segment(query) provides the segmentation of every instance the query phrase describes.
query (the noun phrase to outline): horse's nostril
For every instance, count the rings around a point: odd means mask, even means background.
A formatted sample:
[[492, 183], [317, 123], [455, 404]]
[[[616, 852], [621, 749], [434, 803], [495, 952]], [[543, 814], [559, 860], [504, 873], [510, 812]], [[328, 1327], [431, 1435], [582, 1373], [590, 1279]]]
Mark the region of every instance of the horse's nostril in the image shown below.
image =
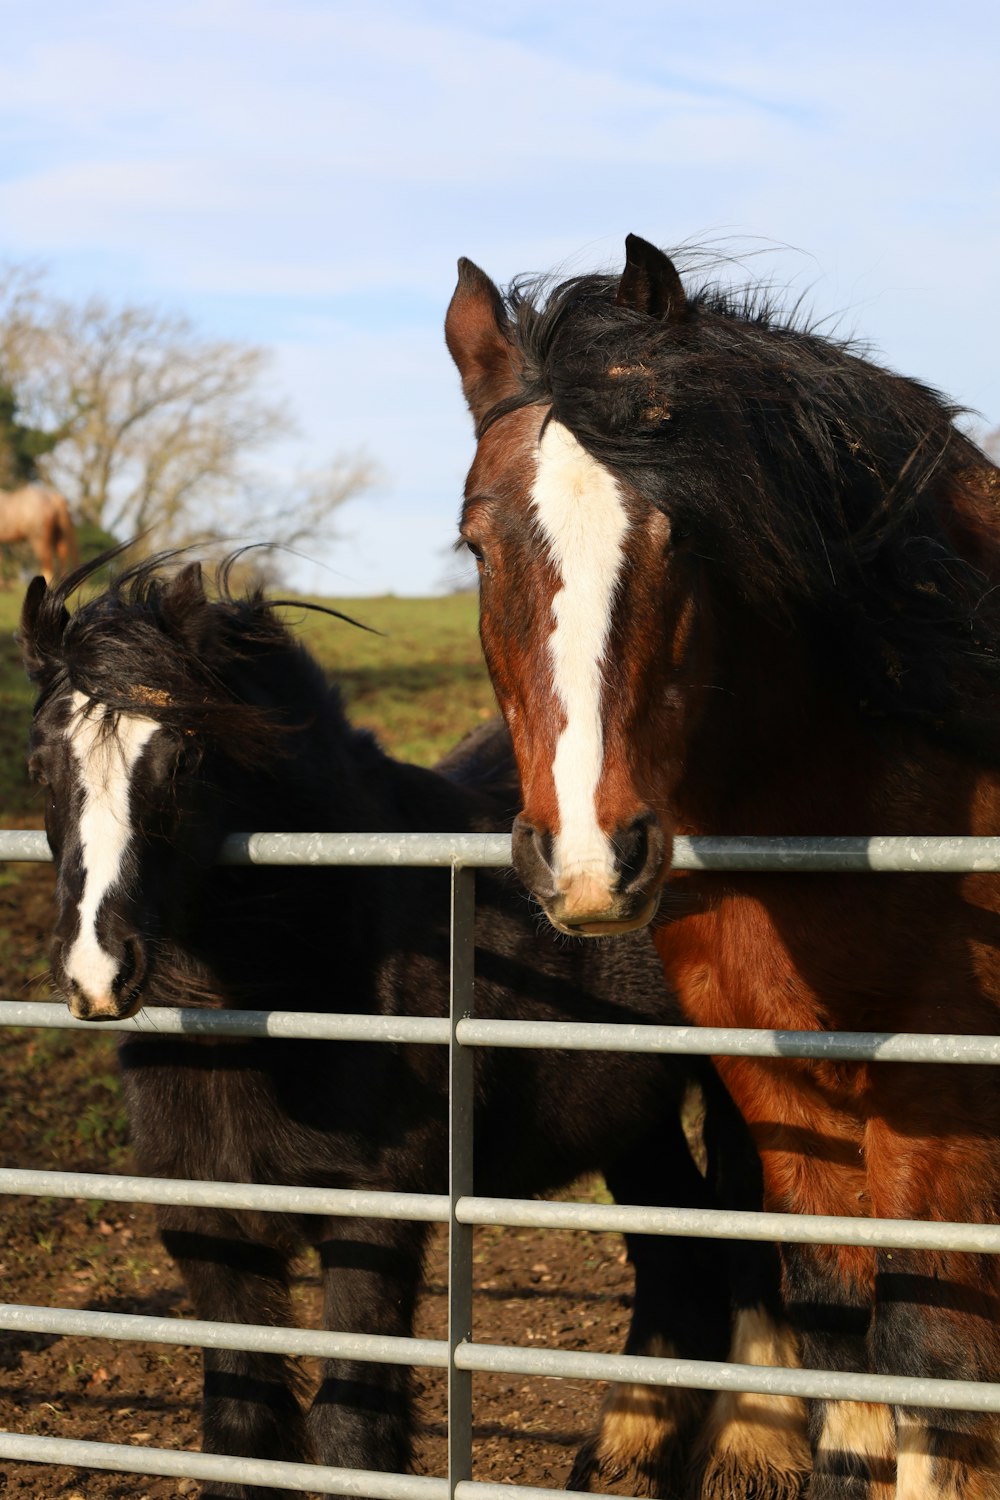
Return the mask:
[[664, 840], [657, 820], [650, 811], [638, 816], [628, 827], [619, 829], [614, 840], [620, 887], [625, 888], [635, 883], [644, 883], [658, 875], [663, 856]]
[[115, 995], [119, 996], [128, 990], [136, 976], [137, 964], [135, 945], [130, 938], [124, 942], [121, 962], [112, 984], [112, 989]]
[[551, 870], [553, 865], [553, 835], [548, 831], [543, 831], [536, 828], [532, 830], [532, 839], [537, 856], [547, 869]]
[[554, 842], [551, 832], [541, 830], [519, 816], [515, 821], [512, 831], [512, 851], [515, 868], [524, 884], [538, 896], [552, 889], [552, 867]]
[[621, 884], [628, 884], [640, 874], [645, 865], [648, 851], [648, 831], [645, 822], [639, 822], [615, 836], [615, 845], [617, 865], [621, 873]]

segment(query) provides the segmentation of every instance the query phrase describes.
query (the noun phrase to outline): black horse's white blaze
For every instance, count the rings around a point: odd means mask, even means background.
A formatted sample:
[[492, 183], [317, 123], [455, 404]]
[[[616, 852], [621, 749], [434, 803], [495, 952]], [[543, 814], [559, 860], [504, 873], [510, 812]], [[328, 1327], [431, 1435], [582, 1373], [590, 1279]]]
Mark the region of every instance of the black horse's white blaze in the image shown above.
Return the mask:
[[119, 968], [119, 960], [102, 946], [98, 928], [99, 913], [106, 898], [122, 882], [128, 848], [133, 835], [130, 788], [136, 766], [159, 724], [151, 718], [124, 714], [118, 715], [113, 729], [109, 733], [106, 708], [75, 691], [66, 735], [79, 778], [80, 799], [79, 832], [83, 887], [78, 909], [78, 931], [63, 960], [66, 976], [92, 1001], [99, 1002], [110, 996]]

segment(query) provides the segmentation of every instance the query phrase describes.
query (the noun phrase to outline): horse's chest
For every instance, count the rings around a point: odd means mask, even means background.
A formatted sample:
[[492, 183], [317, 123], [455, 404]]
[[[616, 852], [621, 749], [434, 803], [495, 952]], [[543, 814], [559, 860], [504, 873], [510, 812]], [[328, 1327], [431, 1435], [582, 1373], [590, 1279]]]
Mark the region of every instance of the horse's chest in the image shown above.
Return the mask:
[[[655, 939], [667, 974], [689, 1019], [701, 1026], [787, 1031], [824, 1031], [857, 1024], [866, 1002], [850, 995], [852, 975], [839, 972], [833, 944], [829, 955], [822, 954], [822, 936], [809, 948], [812, 965], [802, 965], [796, 942], [788, 939], [789, 926], [779, 926], [768, 906], [747, 896], [727, 896], [719, 905], [659, 930]], [[780, 1088], [811, 1111], [820, 1097], [836, 1097], [854, 1113], [863, 1114], [868, 1087], [868, 1068], [852, 1063], [786, 1060], [778, 1064], [746, 1059], [751, 1071], [781, 1079]], [[724, 1072], [730, 1065], [719, 1061]]]
[[818, 1029], [824, 1025], [821, 999], [800, 968], [762, 903], [742, 896], [729, 896], [713, 907], [659, 928], [654, 938], [667, 976], [692, 1022], [704, 1026]]

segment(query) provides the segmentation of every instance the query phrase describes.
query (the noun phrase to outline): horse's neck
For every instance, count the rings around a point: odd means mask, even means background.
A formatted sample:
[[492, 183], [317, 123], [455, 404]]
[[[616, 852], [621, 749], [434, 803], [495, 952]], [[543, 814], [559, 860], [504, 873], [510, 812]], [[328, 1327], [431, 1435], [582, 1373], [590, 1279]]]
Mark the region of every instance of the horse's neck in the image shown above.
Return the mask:
[[920, 730], [891, 719], [870, 716], [857, 691], [814, 657], [805, 636], [745, 627], [728, 631], [708, 688], [702, 691], [701, 712], [685, 754], [686, 773], [677, 790], [677, 812], [684, 831], [735, 834], [823, 835], [881, 833], [990, 832], [1000, 815], [1000, 796], [995, 773], [930, 740]]
[[[235, 866], [217, 871], [209, 899], [186, 914], [182, 945], [203, 956], [230, 987], [235, 1005], [277, 1003], [268, 997], [299, 985], [309, 992], [315, 1008], [335, 1010], [343, 1006], [364, 1010], [375, 1007], [375, 961], [380, 940], [380, 913], [385, 905], [384, 872], [334, 865], [317, 870], [278, 866], [249, 869]], [[250, 831], [304, 833], [367, 831], [380, 828], [377, 804], [355, 764], [350, 744], [328, 734], [320, 726], [294, 737], [293, 754], [277, 763], [273, 774], [247, 773], [232, 765], [228, 785], [220, 776], [219, 795], [225, 810], [221, 834]], [[335, 960], [336, 982], [330, 984], [330, 963]]]
[[457, 832], [489, 826], [503, 827], [504, 816], [488, 792], [462, 785], [435, 771], [394, 759], [385, 753], [369, 735], [336, 718], [299, 742], [294, 759], [280, 765], [277, 776], [246, 781], [228, 817], [231, 829], [257, 828], [290, 831], [373, 833], [419, 831]]
[[372, 826], [389, 831], [458, 832], [504, 825], [504, 816], [488, 793], [454, 781], [438, 772], [381, 755], [367, 762], [365, 773], [371, 816], [377, 820]]

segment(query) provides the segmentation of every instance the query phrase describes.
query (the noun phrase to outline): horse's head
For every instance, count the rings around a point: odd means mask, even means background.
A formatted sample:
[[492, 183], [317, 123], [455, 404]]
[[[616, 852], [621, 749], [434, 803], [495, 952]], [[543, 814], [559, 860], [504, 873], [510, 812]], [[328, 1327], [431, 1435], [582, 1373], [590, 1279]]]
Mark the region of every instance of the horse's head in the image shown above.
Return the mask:
[[[690, 680], [699, 650], [685, 550], [667, 511], [650, 503], [640, 466], [612, 468], [576, 435], [594, 419], [622, 430], [635, 421], [657, 429], [671, 417], [665, 393], [656, 391], [643, 352], [651, 329], [683, 322], [684, 296], [671, 262], [640, 241], [629, 240], [629, 264], [616, 292], [588, 324], [588, 345], [575, 345], [569, 335], [575, 304], [607, 289], [594, 278], [568, 284], [566, 297], [541, 322], [518, 317], [480, 270], [463, 261], [445, 330], [480, 437], [468, 482], [460, 532], [480, 567], [480, 633], [497, 695], [511, 731], [521, 775], [524, 807], [514, 826], [514, 860], [519, 874], [561, 930], [590, 935], [629, 930], [650, 920], [671, 858], [670, 784], [680, 776], [690, 698], [679, 689]], [[649, 713], [650, 693], [659, 693], [659, 712]], [[564, 408], [587, 419], [566, 421]]]
[[251, 749], [261, 722], [251, 706], [227, 695], [218, 656], [228, 648], [219, 639], [227, 610], [206, 598], [198, 565], [187, 566], [166, 580], [147, 567], [131, 570], [105, 593], [84, 603], [70, 616], [62, 601], [81, 575], [52, 590], [38, 577], [29, 587], [22, 614], [20, 636], [25, 664], [39, 691], [30, 735], [29, 770], [45, 792], [45, 827], [57, 870], [58, 914], [51, 947], [52, 975], [78, 1019], [111, 1020], [133, 1014], [144, 1002], [157, 967], [158, 950], [193, 904], [217, 853], [232, 788], [219, 777], [221, 728]]
[[525, 803], [513, 832], [516, 869], [558, 927], [587, 935], [620, 930], [649, 920], [670, 863], [674, 831], [810, 831], [817, 791], [790, 799], [789, 770], [813, 764], [813, 789], [846, 770], [846, 744], [868, 745], [869, 721], [889, 717], [996, 759], [1000, 748], [994, 704], [1000, 675], [996, 468], [953, 426], [953, 410], [934, 392], [862, 358], [852, 345], [822, 336], [773, 305], [765, 289], [736, 293], [710, 285], [687, 294], [668, 256], [630, 236], [623, 275], [579, 276], [552, 288], [516, 282], [505, 298], [480, 270], [463, 261], [445, 331], [476, 426], [478, 447], [467, 485], [460, 532], [480, 565], [481, 636], [498, 698], [510, 725]]

